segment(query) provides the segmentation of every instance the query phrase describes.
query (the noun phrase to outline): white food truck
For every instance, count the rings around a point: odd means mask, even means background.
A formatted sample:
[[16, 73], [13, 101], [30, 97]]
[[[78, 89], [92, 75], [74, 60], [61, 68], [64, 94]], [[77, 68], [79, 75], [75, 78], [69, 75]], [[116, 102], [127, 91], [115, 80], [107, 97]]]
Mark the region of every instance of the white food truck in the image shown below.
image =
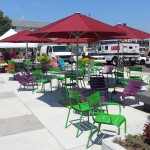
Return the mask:
[[58, 56], [63, 59], [64, 59], [65, 62], [70, 62], [72, 54], [71, 53], [69, 50], [68, 46], [66, 45], [43, 45], [40, 50], [40, 55], [42, 55], [42, 53], [48, 54], [50, 57], [57, 56]]
[[98, 49], [98, 53], [101, 55], [105, 56], [106, 60], [106, 62], [110, 64], [111, 63], [115, 65], [117, 64], [117, 60], [119, 60], [123, 59], [130, 62], [131, 65], [134, 65], [139, 56], [139, 44], [135, 43], [120, 43], [118, 44], [117, 42], [115, 43], [101, 44]]

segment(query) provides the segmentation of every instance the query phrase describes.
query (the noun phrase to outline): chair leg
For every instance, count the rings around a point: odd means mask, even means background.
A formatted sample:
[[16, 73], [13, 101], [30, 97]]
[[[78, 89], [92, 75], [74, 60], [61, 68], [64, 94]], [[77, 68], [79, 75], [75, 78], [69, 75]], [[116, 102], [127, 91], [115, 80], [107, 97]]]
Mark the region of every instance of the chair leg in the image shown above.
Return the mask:
[[89, 118], [90, 112], [88, 110], [88, 121], [89, 123]]
[[84, 89], [85, 88], [86, 89], [85, 83], [83, 78]]
[[112, 103], [112, 98], [113, 94], [111, 92], [111, 99], [110, 99]]
[[120, 135], [120, 125], [118, 128], [118, 135]]
[[80, 83], [83, 90], [83, 88], [82, 81], [80, 79]]
[[92, 132], [95, 122], [94, 122], [91, 127], [90, 133], [88, 139], [87, 145], [86, 146], [86, 150], [88, 148], [89, 142], [91, 138]]
[[70, 106], [68, 113], [66, 122], [65, 127], [66, 129], [67, 127], [68, 122], [71, 109], [71, 108]]
[[50, 83], [51, 92], [52, 94], [52, 80]]
[[123, 102], [123, 107], [125, 107], [125, 98], [126, 97], [122, 96]]
[[126, 121], [125, 119], [124, 126], [124, 133], [126, 133]]
[[82, 116], [82, 112], [80, 112], [80, 121], [78, 125], [78, 131], [77, 129], [76, 139], [79, 135], [79, 132], [81, 124]]
[[99, 135], [101, 124], [99, 123], [98, 128], [97, 137]]
[[58, 90], [60, 86], [60, 81], [58, 79]]
[[45, 95], [45, 85], [46, 84], [42, 83], [41, 93], [43, 91]]

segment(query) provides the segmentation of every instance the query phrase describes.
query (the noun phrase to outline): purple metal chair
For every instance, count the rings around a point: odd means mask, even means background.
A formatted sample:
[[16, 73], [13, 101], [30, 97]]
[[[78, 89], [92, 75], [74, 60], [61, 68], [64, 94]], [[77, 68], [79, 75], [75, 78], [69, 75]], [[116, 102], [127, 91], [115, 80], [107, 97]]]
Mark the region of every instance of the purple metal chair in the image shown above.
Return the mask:
[[32, 86], [32, 93], [34, 90], [34, 86], [37, 86], [38, 89], [38, 84], [39, 83], [35, 82], [34, 76], [30, 74], [26, 75], [23, 75], [17, 74], [13, 76], [15, 77], [14, 78], [20, 83], [20, 88], [19, 86], [18, 92], [20, 90], [21, 86], [23, 86], [25, 90], [25, 87]]
[[107, 82], [108, 80], [108, 75], [113, 75], [114, 72], [112, 71], [117, 67], [113, 66], [105, 65], [103, 69], [99, 72], [100, 76], [102, 73], [102, 75], [106, 74], [107, 76]]
[[92, 75], [91, 74], [89, 83], [90, 85], [91, 91], [92, 93], [96, 91], [104, 91], [105, 93], [106, 98], [108, 95], [108, 83], [109, 82], [105, 81], [105, 79], [103, 75], [96, 76], [98, 75]]
[[112, 97], [114, 94], [122, 97], [123, 101], [123, 106], [125, 106], [125, 97], [130, 96], [135, 96], [136, 93], [142, 88], [143, 82], [144, 81], [139, 81], [135, 80], [137, 81], [133, 80], [129, 80], [127, 84], [122, 92], [116, 91], [115, 88], [113, 92], [112, 90], [111, 97], [111, 103], [112, 101]]

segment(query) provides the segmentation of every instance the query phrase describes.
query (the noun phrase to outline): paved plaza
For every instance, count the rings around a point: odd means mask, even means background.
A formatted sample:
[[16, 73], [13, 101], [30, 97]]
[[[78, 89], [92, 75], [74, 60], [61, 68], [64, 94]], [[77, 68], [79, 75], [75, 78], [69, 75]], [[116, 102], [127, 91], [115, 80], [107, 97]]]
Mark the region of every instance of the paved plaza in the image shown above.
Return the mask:
[[[77, 125], [79, 120], [79, 114], [77, 114], [72, 111], [68, 128], [65, 129], [65, 125], [66, 119], [68, 112], [68, 108], [62, 105], [59, 101], [66, 99], [62, 94], [62, 90], [57, 88], [57, 83], [56, 79], [52, 80], [53, 90], [51, 94], [48, 84], [46, 87], [46, 91], [45, 95], [40, 91], [40, 87], [32, 93], [32, 89], [25, 90], [23, 89], [18, 92], [18, 89], [20, 85], [17, 81], [13, 80], [12, 74], [0, 74], [0, 150], [83, 150], [85, 149], [92, 121], [92, 118], [90, 118], [90, 124], [87, 120], [88, 117], [84, 116], [81, 127], [83, 131], [81, 135], [77, 139], [76, 137]], [[124, 109], [122, 106], [122, 114], [126, 117], [127, 121], [127, 134], [134, 134], [143, 132], [143, 127], [145, 123], [150, 122], [150, 113], [143, 111], [143, 103], [137, 104], [134, 97], [127, 97], [127, 105]], [[102, 134], [97, 137], [95, 133], [92, 137], [90, 144], [89, 150], [98, 150], [102, 149], [102, 139], [117, 135], [117, 128], [113, 126], [102, 125]], [[121, 128], [121, 135], [124, 131], [124, 125]], [[108, 88], [110, 93], [113, 89], [113, 85], [112, 88]], [[119, 100], [119, 98], [114, 97], [115, 100]], [[89, 86], [87, 84], [87, 89]], [[145, 87], [142, 88], [145, 90]]]

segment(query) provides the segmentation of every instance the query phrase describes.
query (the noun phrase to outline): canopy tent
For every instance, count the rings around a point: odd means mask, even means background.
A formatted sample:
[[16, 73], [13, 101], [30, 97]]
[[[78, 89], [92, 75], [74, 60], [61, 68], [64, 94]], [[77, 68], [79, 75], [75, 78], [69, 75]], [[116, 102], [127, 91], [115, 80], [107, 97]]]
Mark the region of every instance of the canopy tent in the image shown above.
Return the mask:
[[10, 42], [17, 43], [24, 42], [23, 44], [27, 45], [25, 46], [26, 48], [26, 57], [28, 60], [28, 50], [29, 44], [30, 46], [32, 42], [33, 44], [36, 43], [36, 48], [38, 45], [37, 43], [42, 43], [46, 42], [48, 43], [53, 41], [47, 38], [38, 38], [33, 36], [29, 36], [27, 35], [32, 33], [32, 31], [26, 30], [19, 32], [15, 34], [3, 39], [4, 40], [0, 40], [0, 42]]
[[[26, 43], [18, 43], [4, 42], [0, 42], [0, 48], [26, 48]], [[0, 40], [2, 40], [13, 35], [17, 33], [15, 30], [11, 29], [9, 30], [4, 34], [0, 37]], [[30, 48], [36, 48], [38, 45], [38, 43], [29, 43], [28, 46]]]
[[9, 30], [0, 37], [0, 41], [1, 40], [14, 34], [17, 33], [15, 30], [11, 29]]
[[[0, 48], [26, 48], [26, 43], [16, 43], [4, 42], [0, 42]], [[38, 44], [39, 43], [28, 43], [28, 47], [31, 48], [37, 48]]]

